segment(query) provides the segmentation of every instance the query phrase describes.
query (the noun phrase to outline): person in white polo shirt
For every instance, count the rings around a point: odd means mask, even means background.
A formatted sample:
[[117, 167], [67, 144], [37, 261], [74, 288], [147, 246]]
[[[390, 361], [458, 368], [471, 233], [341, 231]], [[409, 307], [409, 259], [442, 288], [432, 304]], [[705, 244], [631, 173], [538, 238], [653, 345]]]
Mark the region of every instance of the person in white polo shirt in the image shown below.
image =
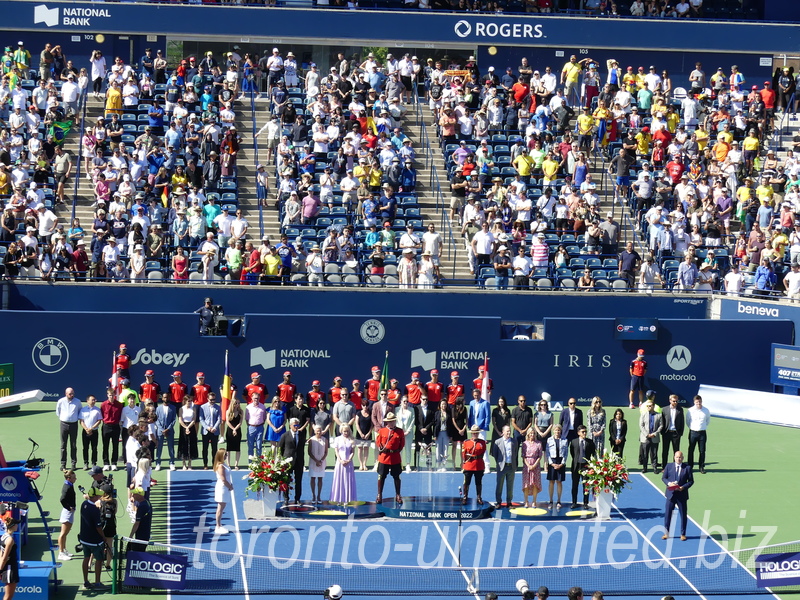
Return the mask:
[[696, 446], [699, 452], [699, 470], [701, 474], [705, 474], [707, 431], [710, 419], [710, 412], [707, 408], [703, 407], [701, 396], [697, 395], [693, 398], [694, 406], [688, 409], [686, 417], [686, 424], [689, 430], [688, 464], [692, 467], [694, 466], [694, 453]]

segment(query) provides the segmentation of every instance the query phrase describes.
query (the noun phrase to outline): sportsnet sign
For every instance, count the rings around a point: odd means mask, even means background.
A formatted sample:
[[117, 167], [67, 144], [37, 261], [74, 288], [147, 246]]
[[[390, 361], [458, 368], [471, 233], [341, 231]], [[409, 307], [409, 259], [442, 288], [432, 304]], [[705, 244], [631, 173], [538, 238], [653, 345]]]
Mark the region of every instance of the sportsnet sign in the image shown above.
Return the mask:
[[186, 572], [188, 560], [185, 556], [164, 555], [135, 551], [128, 551], [127, 558], [124, 584], [130, 586], [162, 589], [181, 590], [185, 588], [186, 582]]
[[800, 553], [784, 553], [782, 554], [767, 554], [757, 556], [755, 560], [757, 583], [758, 587], [776, 587], [800, 585]]

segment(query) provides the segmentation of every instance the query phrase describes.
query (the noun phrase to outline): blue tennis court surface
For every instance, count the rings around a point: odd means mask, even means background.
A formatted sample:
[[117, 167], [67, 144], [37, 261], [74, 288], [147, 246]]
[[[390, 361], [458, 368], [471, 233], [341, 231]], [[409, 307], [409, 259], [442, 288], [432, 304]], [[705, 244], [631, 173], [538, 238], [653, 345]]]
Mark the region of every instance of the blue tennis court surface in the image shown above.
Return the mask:
[[[191, 588], [201, 595], [207, 586], [223, 592], [229, 585], [233, 599], [268, 593], [287, 595], [297, 588], [320, 589], [318, 594], [293, 596], [300, 599], [322, 597], [322, 591], [332, 584], [341, 584], [347, 598], [374, 598], [377, 594], [434, 598], [452, 589], [451, 597], [482, 600], [487, 592], [513, 592], [516, 580], [525, 578], [533, 590], [544, 584], [553, 591], [581, 585], [589, 598], [596, 589], [618, 597], [638, 598], [646, 595], [724, 598], [755, 587], [754, 577], [691, 519], [686, 540], [662, 540], [664, 500], [662, 493], [641, 475], [634, 475], [631, 488], [624, 491], [616, 502], [611, 521], [579, 520], [528, 521], [492, 519], [471, 522], [437, 521], [372, 519], [354, 520], [244, 520], [245, 470], [234, 471], [234, 506], [227, 506], [222, 524], [232, 532], [224, 536], [214, 536], [213, 473], [209, 471], [169, 472], [169, 543], [196, 550], [188, 553], [194, 565]], [[462, 480], [460, 473], [404, 473], [402, 495], [456, 496]], [[375, 500], [377, 474], [356, 472], [359, 499]], [[494, 473], [484, 477], [484, 499], [494, 499]], [[569, 478], [565, 484], [562, 502], [569, 503]], [[387, 481], [385, 497], [394, 496], [392, 481]], [[309, 480], [304, 478], [304, 498], [310, 495]], [[329, 476], [323, 484], [323, 498], [329, 494]], [[547, 493], [539, 495], [539, 502], [548, 500]], [[339, 563], [353, 563], [348, 569]]]

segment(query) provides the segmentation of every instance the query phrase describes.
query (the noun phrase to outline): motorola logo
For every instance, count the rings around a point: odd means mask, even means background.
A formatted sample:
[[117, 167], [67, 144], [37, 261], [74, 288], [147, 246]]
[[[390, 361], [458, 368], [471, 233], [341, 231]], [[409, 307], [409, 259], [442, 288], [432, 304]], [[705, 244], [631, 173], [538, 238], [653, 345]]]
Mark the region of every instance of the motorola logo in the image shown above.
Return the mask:
[[671, 347], [666, 356], [667, 365], [675, 371], [681, 371], [686, 369], [691, 363], [692, 355], [689, 349], [681, 344]]

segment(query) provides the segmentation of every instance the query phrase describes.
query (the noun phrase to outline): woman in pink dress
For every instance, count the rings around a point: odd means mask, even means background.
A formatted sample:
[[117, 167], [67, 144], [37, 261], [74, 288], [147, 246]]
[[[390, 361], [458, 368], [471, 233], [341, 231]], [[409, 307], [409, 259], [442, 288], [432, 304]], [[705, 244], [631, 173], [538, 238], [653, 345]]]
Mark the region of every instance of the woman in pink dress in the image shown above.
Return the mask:
[[185, 281], [189, 279], [188, 261], [188, 257], [186, 256], [182, 247], [178, 246], [176, 249], [176, 253], [173, 257], [172, 263], [173, 275], [173, 279], [179, 282]]
[[[534, 428], [529, 428], [526, 434], [526, 438], [522, 446], [523, 471], [522, 478], [523, 494], [525, 498], [524, 508], [535, 508], [537, 495], [541, 490], [541, 472], [540, 463], [542, 455], [542, 444], [536, 439]], [[533, 501], [529, 502], [531, 495]]]
[[333, 440], [331, 446], [334, 450], [336, 458], [331, 489], [331, 503], [346, 504], [356, 499], [356, 485], [353, 460], [354, 454], [354, 442], [349, 425], [343, 425], [340, 430], [340, 435]]

